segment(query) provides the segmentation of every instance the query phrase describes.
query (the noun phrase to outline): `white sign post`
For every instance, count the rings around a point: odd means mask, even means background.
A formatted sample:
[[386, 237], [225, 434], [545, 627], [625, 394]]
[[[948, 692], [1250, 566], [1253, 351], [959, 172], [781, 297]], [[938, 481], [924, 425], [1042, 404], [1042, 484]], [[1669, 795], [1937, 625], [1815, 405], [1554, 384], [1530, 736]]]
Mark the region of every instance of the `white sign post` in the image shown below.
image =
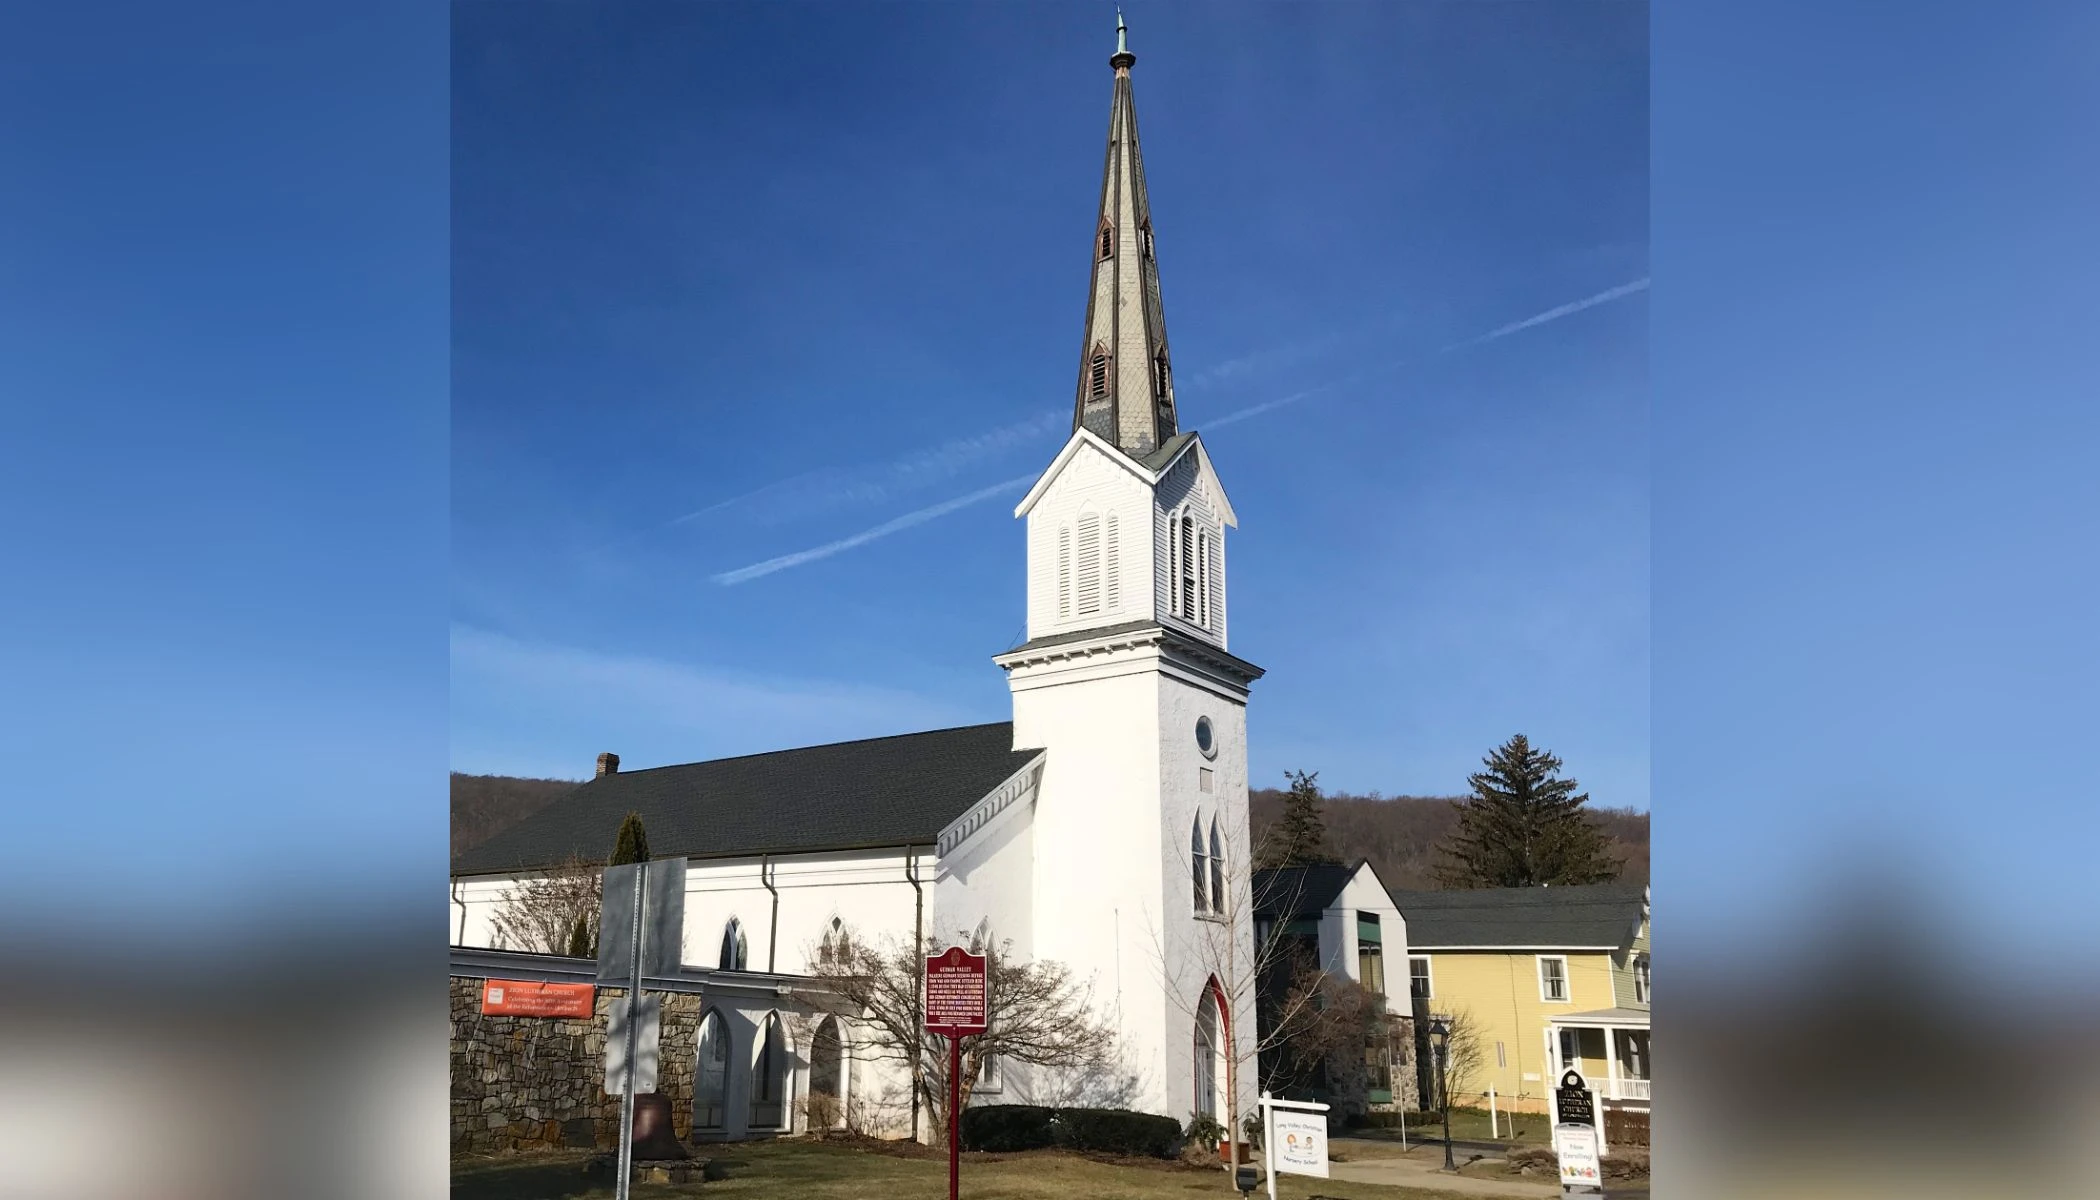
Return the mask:
[[1269, 1200], [1276, 1199], [1276, 1175], [1279, 1171], [1329, 1178], [1326, 1115], [1329, 1106], [1323, 1103], [1276, 1100], [1264, 1091], [1257, 1100], [1264, 1117], [1263, 1157], [1267, 1172]]

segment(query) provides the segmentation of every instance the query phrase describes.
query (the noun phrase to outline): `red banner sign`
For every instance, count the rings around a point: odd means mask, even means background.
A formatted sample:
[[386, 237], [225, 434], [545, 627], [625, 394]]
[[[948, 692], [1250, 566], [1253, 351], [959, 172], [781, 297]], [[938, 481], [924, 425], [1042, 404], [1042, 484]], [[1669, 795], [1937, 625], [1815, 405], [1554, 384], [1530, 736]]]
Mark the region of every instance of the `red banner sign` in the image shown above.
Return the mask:
[[981, 1033], [986, 1029], [986, 957], [971, 954], [958, 947], [926, 959], [925, 1025], [930, 1032], [955, 1037]]
[[481, 1008], [485, 1014], [554, 1017], [590, 1017], [594, 1015], [595, 986], [588, 984], [562, 984], [522, 981], [488, 980], [485, 984]]

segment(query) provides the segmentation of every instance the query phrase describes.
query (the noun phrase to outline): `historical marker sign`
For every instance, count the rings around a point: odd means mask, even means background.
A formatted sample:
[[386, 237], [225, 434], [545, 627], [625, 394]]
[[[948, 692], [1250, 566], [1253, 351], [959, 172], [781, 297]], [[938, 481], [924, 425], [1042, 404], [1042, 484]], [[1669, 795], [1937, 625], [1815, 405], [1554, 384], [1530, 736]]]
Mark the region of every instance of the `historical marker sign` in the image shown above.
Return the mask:
[[959, 947], [951, 948], [926, 960], [925, 1025], [929, 1032], [955, 1038], [982, 1033], [987, 1029], [987, 957], [968, 953]]
[[1556, 1091], [1557, 1122], [1561, 1124], [1580, 1124], [1594, 1126], [1595, 1116], [1593, 1095], [1582, 1076], [1578, 1072], [1571, 1069], [1564, 1074]]

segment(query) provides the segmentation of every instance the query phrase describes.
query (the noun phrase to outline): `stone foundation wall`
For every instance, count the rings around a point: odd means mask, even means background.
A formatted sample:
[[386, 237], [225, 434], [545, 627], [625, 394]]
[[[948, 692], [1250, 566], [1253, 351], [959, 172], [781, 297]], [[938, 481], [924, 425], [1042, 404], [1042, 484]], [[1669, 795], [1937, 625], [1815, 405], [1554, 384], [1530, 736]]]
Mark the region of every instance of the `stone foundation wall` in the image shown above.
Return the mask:
[[[599, 988], [593, 1018], [557, 1018], [482, 1014], [480, 1006], [484, 980], [454, 977], [451, 981], [451, 1144], [454, 1153], [556, 1148], [615, 1148], [618, 1140], [619, 1101], [603, 1092], [607, 1012], [625, 999], [624, 989]], [[659, 1090], [671, 1099], [675, 1131], [682, 1140], [691, 1134], [692, 1100], [701, 996], [689, 994], [664, 994], [661, 1024]]]

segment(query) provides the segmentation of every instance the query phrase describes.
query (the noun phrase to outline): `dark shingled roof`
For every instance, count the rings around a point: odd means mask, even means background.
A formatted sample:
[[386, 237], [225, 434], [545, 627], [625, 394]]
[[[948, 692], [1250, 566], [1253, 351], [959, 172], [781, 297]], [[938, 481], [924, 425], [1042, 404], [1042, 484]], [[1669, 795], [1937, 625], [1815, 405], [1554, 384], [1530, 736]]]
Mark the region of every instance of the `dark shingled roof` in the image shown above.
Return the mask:
[[1172, 461], [1185, 445], [1195, 438], [1195, 431], [1186, 431], [1174, 435], [1163, 442], [1149, 454], [1136, 458], [1138, 462], [1148, 470], [1156, 473]]
[[618, 825], [628, 811], [640, 813], [654, 857], [714, 857], [934, 843], [938, 832], [1042, 752], [1014, 749], [1010, 721], [609, 774], [578, 785], [573, 792], [458, 857], [454, 874], [487, 874], [546, 867], [574, 855], [599, 862], [609, 855]]
[[1356, 865], [1326, 864], [1256, 870], [1254, 875], [1252, 891], [1256, 916], [1287, 920], [1320, 915], [1331, 905], [1362, 865], [1360, 861]]
[[1406, 922], [1410, 948], [1469, 947], [1628, 947], [1636, 935], [1646, 908], [1646, 888], [1641, 885], [1607, 884], [1603, 885], [1427, 891], [1390, 891], [1391, 898]]

